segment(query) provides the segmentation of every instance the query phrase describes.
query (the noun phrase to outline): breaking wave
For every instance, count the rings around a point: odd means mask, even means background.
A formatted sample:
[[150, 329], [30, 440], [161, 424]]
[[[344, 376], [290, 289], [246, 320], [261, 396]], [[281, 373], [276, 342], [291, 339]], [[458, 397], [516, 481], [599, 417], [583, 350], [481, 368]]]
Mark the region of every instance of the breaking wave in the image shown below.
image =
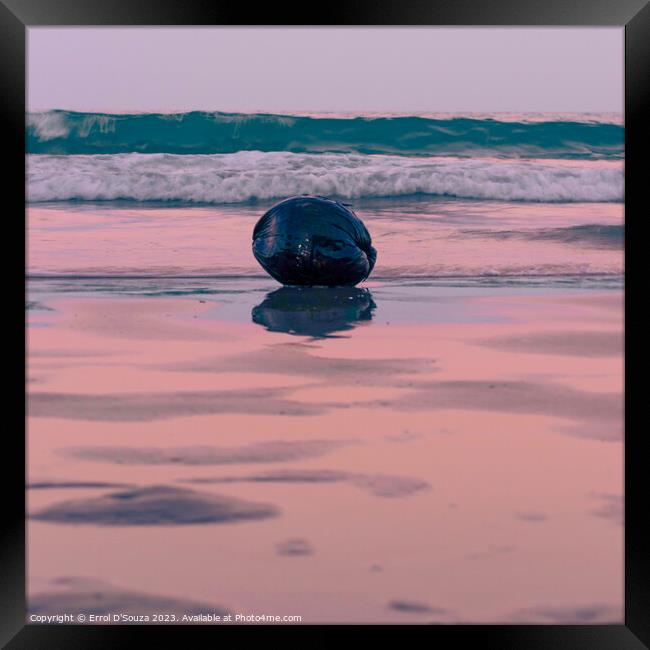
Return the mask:
[[460, 231], [457, 236], [499, 239], [522, 239], [532, 241], [545, 241], [584, 246], [601, 249], [622, 249], [624, 245], [625, 225], [595, 224], [585, 224], [560, 228], [549, 228], [518, 230], [483, 230], [477, 229]]
[[622, 158], [624, 151], [624, 126], [619, 123], [603, 121], [595, 116], [549, 116], [548, 120], [490, 116], [389, 116], [336, 116], [284, 115], [208, 112], [120, 114], [90, 113], [55, 110], [27, 115], [27, 153], [64, 154], [153, 153], [198, 154], [233, 153], [239, 151], [287, 151], [297, 153], [317, 153], [328, 152], [378, 154], [578, 158]]
[[622, 165], [611, 161], [562, 162], [503, 159], [469, 159], [350, 154], [304, 154], [285, 152], [243, 151], [231, 154], [191, 155], [157, 154], [69, 155], [29, 155], [28, 160], [28, 197], [31, 202], [132, 200], [137, 201], [178, 201], [192, 203], [233, 203], [280, 198], [300, 194], [313, 194], [345, 198], [390, 197], [422, 194], [485, 200], [549, 202], [619, 202], [623, 200], [624, 182]]

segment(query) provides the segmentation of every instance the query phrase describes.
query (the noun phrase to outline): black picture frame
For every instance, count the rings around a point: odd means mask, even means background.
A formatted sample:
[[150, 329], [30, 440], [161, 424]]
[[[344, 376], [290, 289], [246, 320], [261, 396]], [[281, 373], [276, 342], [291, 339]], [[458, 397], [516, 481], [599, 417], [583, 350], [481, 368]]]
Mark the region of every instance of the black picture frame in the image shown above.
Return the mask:
[[[255, 6], [210, 0], [0, 0], [0, 110], [3, 115], [3, 146], [6, 159], [5, 227], [14, 226], [17, 232], [6, 235], [5, 251], [14, 253], [6, 275], [10, 278], [24, 278], [25, 254], [18, 242], [25, 239], [24, 225], [17, 216], [25, 212], [25, 40], [27, 27], [53, 25], [248, 25], [349, 25], [621, 26], [625, 28], [625, 159], [626, 267], [639, 255], [636, 233], [647, 214], [641, 214], [645, 179], [643, 156], [648, 150], [648, 100], [650, 96], [650, 7], [646, 0], [433, 0], [358, 0], [324, 5], [270, 4]], [[382, 637], [388, 642], [390, 637], [403, 644], [414, 631], [425, 634], [430, 642], [458, 648], [463, 643], [499, 648], [620, 650], [650, 648], [650, 573], [648, 559], [650, 539], [646, 531], [647, 509], [644, 496], [650, 494], [650, 481], [642, 449], [643, 431], [626, 425], [625, 448], [625, 623], [620, 625], [492, 625], [381, 626]], [[7, 373], [6, 393], [18, 426], [5, 429], [3, 513], [0, 580], [0, 641], [6, 648], [115, 648], [155, 642], [153, 637], [163, 634], [165, 643], [237, 642], [260, 626], [95, 626], [25, 625], [25, 513], [24, 484], [25, 446], [19, 432], [25, 428], [24, 410], [25, 392], [12, 373]], [[311, 625], [261, 627], [267, 644], [281, 629], [304, 644], [332, 638], [340, 626], [320, 626], [315, 638]], [[7, 344], [4, 352], [18, 378], [25, 368], [25, 323], [18, 321], [16, 345]], [[639, 350], [641, 341], [634, 335], [633, 294], [637, 279], [625, 287], [626, 349]], [[626, 363], [625, 422], [633, 422], [631, 415], [638, 402], [639, 385], [632, 378], [634, 361]], [[24, 309], [25, 283], [15, 282], [5, 289], [7, 301], [18, 315]]]

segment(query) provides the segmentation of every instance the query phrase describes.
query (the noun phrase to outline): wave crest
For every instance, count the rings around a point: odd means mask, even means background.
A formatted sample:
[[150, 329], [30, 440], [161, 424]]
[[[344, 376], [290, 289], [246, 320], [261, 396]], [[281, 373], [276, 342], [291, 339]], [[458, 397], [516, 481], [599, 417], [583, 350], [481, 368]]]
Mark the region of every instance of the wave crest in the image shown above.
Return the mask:
[[590, 120], [574, 121], [551, 117], [548, 121], [483, 118], [467, 116], [319, 116], [193, 112], [169, 114], [113, 114], [85, 113], [59, 110], [27, 114], [27, 153], [62, 154], [145, 153], [210, 154], [243, 151], [288, 151], [297, 153], [322, 152], [427, 155], [590, 158], [623, 156], [624, 129], [621, 124]]
[[232, 203], [280, 198], [300, 194], [313, 194], [350, 199], [368, 197], [389, 197], [421, 194], [473, 199], [548, 202], [617, 202], [623, 199], [623, 166], [608, 164], [555, 164], [543, 162], [486, 159], [420, 158], [350, 154], [299, 154], [283, 152], [240, 152], [233, 154], [193, 155], [150, 154], [82, 155], [32, 155], [28, 157], [28, 197], [31, 202], [76, 200], [85, 201], [117, 200], [154, 201], [180, 201], [194, 203]]

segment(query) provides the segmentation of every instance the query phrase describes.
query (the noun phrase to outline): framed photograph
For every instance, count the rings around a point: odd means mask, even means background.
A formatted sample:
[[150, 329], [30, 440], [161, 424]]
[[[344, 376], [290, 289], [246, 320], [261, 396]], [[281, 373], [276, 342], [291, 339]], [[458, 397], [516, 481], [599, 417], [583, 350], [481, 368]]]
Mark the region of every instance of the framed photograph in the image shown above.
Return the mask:
[[501, 648], [650, 648], [647, 547], [641, 528], [648, 485], [638, 433], [629, 426], [635, 388], [626, 359], [630, 224], [638, 220], [649, 89], [650, 8], [641, 0], [612, 3], [502, 3], [360, 4], [316, 17], [292, 10], [254, 11], [197, 2], [157, 4], [1, 1], [5, 145], [11, 159], [8, 216], [15, 229], [15, 277], [25, 277], [12, 302], [26, 314], [12, 353], [26, 377], [17, 427], [26, 437], [7, 434], [8, 466], [21, 469], [7, 487], [1, 639], [6, 648], [111, 647], [150, 643], [152, 634], [183, 643], [239, 639], [257, 626], [301, 635], [359, 625], [399, 635], [417, 628], [443, 644], [472, 643]]

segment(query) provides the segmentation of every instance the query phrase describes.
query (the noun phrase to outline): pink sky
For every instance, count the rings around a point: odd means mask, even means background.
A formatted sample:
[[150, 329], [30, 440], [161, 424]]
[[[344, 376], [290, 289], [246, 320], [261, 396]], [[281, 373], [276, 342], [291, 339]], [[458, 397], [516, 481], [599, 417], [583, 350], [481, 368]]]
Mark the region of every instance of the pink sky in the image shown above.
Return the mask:
[[147, 28], [28, 28], [28, 110], [59, 108], [86, 111], [171, 111], [175, 110], [288, 111], [573, 111], [580, 112], [623, 111], [623, 28], [218, 28], [207, 27]]

